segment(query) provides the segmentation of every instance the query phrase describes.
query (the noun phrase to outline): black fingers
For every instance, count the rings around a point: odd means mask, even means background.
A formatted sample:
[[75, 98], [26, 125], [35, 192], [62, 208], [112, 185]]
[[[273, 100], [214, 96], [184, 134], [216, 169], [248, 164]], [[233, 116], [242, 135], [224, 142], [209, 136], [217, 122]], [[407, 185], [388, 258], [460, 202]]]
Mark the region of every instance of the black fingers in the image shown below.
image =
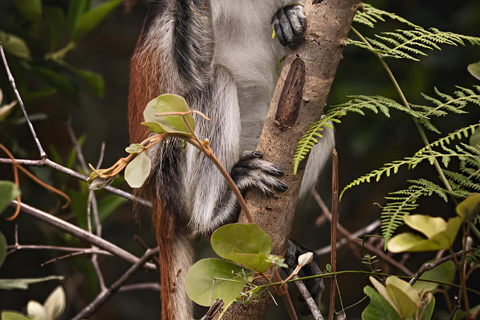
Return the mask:
[[[291, 273], [295, 268], [297, 264], [298, 257], [303, 254], [311, 251], [290, 239], [288, 243], [285, 259], [285, 263], [289, 266], [287, 267], [288, 273]], [[322, 278], [318, 277], [309, 279], [303, 281], [305, 285], [310, 293], [312, 297], [317, 303], [320, 299], [324, 286]], [[314, 255], [314, 259], [308, 264], [303, 267], [301, 271], [300, 276], [309, 276], [322, 274], [319, 264], [318, 256]], [[302, 302], [302, 306], [300, 310], [300, 313], [305, 315], [309, 313], [308, 305], [307, 307], [304, 299], [300, 296], [298, 300]]]
[[304, 31], [306, 27], [306, 20], [304, 14], [303, 16], [302, 7], [297, 5], [298, 6], [287, 6], [279, 9], [272, 19], [272, 23], [276, 34], [280, 42], [284, 46], [288, 46], [293, 49], [303, 42], [304, 38]]
[[263, 154], [258, 151], [247, 151], [242, 154], [240, 161], [235, 164], [231, 171], [231, 177], [236, 183], [242, 193], [249, 189], [256, 188], [266, 195], [269, 196], [273, 196], [276, 191], [284, 192], [289, 187], [279, 179], [284, 173], [282, 169], [266, 161], [262, 160]]

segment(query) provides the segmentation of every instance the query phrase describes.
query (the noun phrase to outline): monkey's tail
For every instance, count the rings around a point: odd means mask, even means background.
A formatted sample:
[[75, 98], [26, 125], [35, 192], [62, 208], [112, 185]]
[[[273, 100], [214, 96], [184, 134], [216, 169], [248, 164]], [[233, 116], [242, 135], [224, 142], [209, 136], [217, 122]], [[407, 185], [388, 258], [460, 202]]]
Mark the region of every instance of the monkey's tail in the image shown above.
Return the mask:
[[186, 293], [185, 284], [185, 280], [188, 269], [192, 264], [193, 258], [193, 252], [190, 240], [184, 229], [176, 227], [175, 217], [167, 212], [163, 206], [157, 201], [153, 204], [152, 219], [156, 232], [159, 249], [160, 269], [161, 290], [162, 320], [189, 320], [193, 319], [193, 305]]

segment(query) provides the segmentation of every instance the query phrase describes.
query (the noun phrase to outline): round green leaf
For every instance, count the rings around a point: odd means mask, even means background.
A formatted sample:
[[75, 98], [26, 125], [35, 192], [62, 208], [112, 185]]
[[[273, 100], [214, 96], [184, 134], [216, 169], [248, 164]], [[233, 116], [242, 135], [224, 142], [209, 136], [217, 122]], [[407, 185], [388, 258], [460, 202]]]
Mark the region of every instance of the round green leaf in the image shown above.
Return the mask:
[[252, 269], [258, 272], [264, 272], [273, 264], [268, 260], [271, 250], [271, 239], [260, 227], [254, 224], [228, 224], [216, 230], [211, 237], [211, 244], [214, 251], [221, 257], [241, 264], [248, 268]]
[[2, 318], [0, 319], [5, 320], [31, 320], [22, 314], [17, 312], [5, 311], [1, 313]]
[[13, 3], [24, 18], [29, 21], [38, 21], [41, 17], [42, 11], [41, 0], [12, 0]]
[[[183, 97], [171, 94], [164, 94], [150, 101], [147, 105], [144, 111], [144, 117], [145, 121], [141, 124], [148, 126], [150, 130], [155, 133], [160, 133], [164, 132], [173, 133], [179, 133], [188, 136], [192, 136], [181, 115], [157, 116], [157, 114], [177, 112], [188, 112], [189, 108], [187, 103]], [[195, 130], [195, 123], [192, 115], [190, 113], [184, 117], [192, 130]]]
[[2, 265], [5, 259], [7, 247], [7, 243], [5, 238], [3, 234], [0, 231], [0, 266]]
[[144, 149], [142, 145], [138, 144], [132, 144], [124, 150], [127, 151], [125, 152], [132, 154], [137, 154], [141, 153]]
[[150, 173], [151, 169], [151, 162], [147, 155], [143, 152], [135, 157], [125, 168], [125, 179], [131, 188], [140, 188], [144, 183], [148, 177]]
[[457, 214], [464, 219], [470, 221], [480, 214], [480, 193], [473, 193], [460, 203], [457, 205], [456, 210]]
[[416, 230], [424, 234], [428, 239], [439, 233], [445, 231], [447, 224], [445, 220], [441, 218], [437, 217], [433, 217], [425, 215], [408, 215], [404, 216], [404, 220], [407, 225]]
[[364, 289], [365, 294], [369, 296], [370, 300], [370, 304], [366, 307], [362, 314], [362, 320], [376, 320], [380, 319], [391, 320], [402, 320], [398, 314], [392, 306], [376, 291], [370, 286], [366, 286]]
[[480, 60], [479, 62], [473, 63], [469, 65], [468, 65], [467, 69], [471, 75], [480, 80]]
[[203, 306], [209, 306], [217, 299], [222, 299], [227, 306], [236, 300], [246, 285], [246, 280], [251, 281], [252, 272], [244, 269], [225, 260], [217, 259], [204, 259], [199, 261], [192, 266], [187, 273], [185, 286], [188, 296], [196, 303]]
[[403, 319], [406, 319], [414, 315], [417, 309], [417, 306], [419, 302], [419, 293], [412, 287], [406, 282], [394, 276], [389, 276], [386, 281], [386, 289], [395, 309], [399, 312]]
[[[429, 282], [432, 281], [439, 281], [443, 282], [452, 283], [454, 280], [456, 269], [453, 261], [448, 261], [443, 263], [436, 267], [431, 270], [425, 272], [413, 286], [417, 291], [425, 290], [427, 292], [434, 291], [440, 284], [433, 282]], [[429, 280], [431, 281], [423, 281], [421, 280]]]
[[71, 36], [73, 41], [77, 43], [87, 34], [99, 25], [114, 8], [118, 6], [121, 2], [121, 0], [112, 0], [102, 4], [80, 16], [76, 22], [73, 30]]
[[6, 208], [11, 201], [16, 199], [17, 198], [21, 195], [21, 193], [18, 187], [13, 182], [7, 181], [0, 181], [0, 213]]
[[405, 252], [413, 252], [436, 251], [444, 248], [439, 244], [426, 239], [418, 235], [410, 233], [404, 233], [393, 237], [388, 243], [387, 248], [390, 252], [394, 253]]

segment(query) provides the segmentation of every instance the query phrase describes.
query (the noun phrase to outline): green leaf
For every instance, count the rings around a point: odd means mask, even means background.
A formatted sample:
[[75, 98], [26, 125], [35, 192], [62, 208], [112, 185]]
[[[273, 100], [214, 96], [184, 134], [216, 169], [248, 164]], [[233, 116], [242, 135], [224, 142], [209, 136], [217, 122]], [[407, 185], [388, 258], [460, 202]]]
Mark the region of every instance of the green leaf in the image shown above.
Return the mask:
[[421, 317], [420, 316], [419, 320], [430, 320], [432, 317], [434, 311], [435, 305], [435, 300], [434, 296], [430, 293], [428, 293], [423, 300], [418, 313]]
[[241, 264], [246, 267], [261, 273], [266, 271], [272, 264], [269, 260], [269, 256], [271, 251], [271, 239], [258, 225], [252, 224], [228, 224], [216, 230], [211, 237], [211, 244], [214, 251], [221, 257]]
[[99, 25], [113, 9], [118, 6], [121, 2], [121, 0], [111, 0], [100, 5], [95, 8], [90, 10], [79, 17], [74, 25], [74, 27], [71, 36], [73, 41], [77, 43], [87, 34]]
[[71, 0], [68, 12], [68, 29], [70, 33], [71, 34], [72, 34], [76, 24], [80, 17], [89, 11], [91, 4], [91, 0]]
[[472, 193], [472, 194], [467, 197], [467, 198], [457, 205], [456, 210], [457, 214], [464, 219], [468, 221], [472, 221], [474, 218], [480, 214], [480, 193]]
[[30, 51], [27, 45], [23, 39], [16, 36], [12, 34], [0, 31], [0, 41], [5, 51], [10, 54], [19, 58], [27, 60], [31, 59]]
[[395, 253], [398, 252], [411, 252], [434, 251], [449, 248], [452, 244], [457, 235], [459, 229], [463, 221], [462, 217], [455, 217], [446, 222], [442, 219], [423, 215], [410, 215], [408, 216], [404, 216], [405, 223], [414, 229], [421, 232], [427, 236], [427, 239], [415, 234], [409, 233], [403, 233], [392, 238], [387, 245], [388, 250]]
[[148, 177], [150, 173], [151, 169], [151, 162], [147, 155], [143, 152], [135, 157], [125, 168], [125, 179], [131, 188], [140, 188]]
[[[181, 115], [159, 116], [156, 114], [178, 112], [188, 112], [189, 108], [184, 98], [177, 95], [169, 94], [164, 94], [150, 101], [147, 105], [144, 111], [144, 117], [145, 121], [141, 124], [148, 126], [150, 130], [155, 133], [161, 133], [166, 132], [183, 134], [190, 137], [191, 136], [190, 132]], [[188, 124], [193, 131], [195, 128], [195, 123], [192, 115], [188, 113], [185, 117]]]
[[31, 21], [36, 21], [40, 20], [42, 13], [42, 11], [41, 0], [12, 0], [13, 3], [20, 13], [26, 20]]
[[7, 244], [6, 240], [3, 234], [0, 231], [0, 266], [2, 265], [4, 261], [6, 256]]
[[389, 276], [386, 281], [386, 289], [394, 307], [404, 319], [412, 317], [416, 312], [419, 301], [419, 295], [417, 291], [406, 282], [394, 276]]
[[137, 154], [141, 153], [144, 149], [142, 145], [138, 144], [132, 144], [124, 150], [130, 154]]
[[416, 230], [424, 234], [429, 238], [430, 238], [442, 231], [445, 231], [447, 223], [444, 219], [436, 217], [432, 217], [425, 215], [407, 215], [409, 216], [404, 216], [404, 220], [407, 225]]
[[21, 193], [18, 187], [13, 182], [7, 181], [0, 181], [0, 213], [7, 207], [9, 203], [17, 198], [21, 195]]
[[44, 304], [48, 319], [55, 319], [59, 317], [63, 313], [65, 309], [66, 303], [65, 293], [62, 287], [63, 286], [58, 286], [49, 296], [46, 300]]
[[[448, 261], [443, 263], [436, 267], [431, 270], [425, 272], [413, 286], [417, 291], [425, 290], [426, 292], [430, 292], [435, 290], [440, 284], [434, 282], [430, 282], [431, 281], [437, 281], [451, 283], [454, 281], [455, 273], [456, 270], [453, 261]], [[423, 280], [431, 280], [428, 282]]]
[[26, 290], [30, 284], [32, 284], [53, 280], [63, 280], [63, 276], [50, 276], [41, 278], [25, 279], [0, 279], [0, 289], [9, 290], [15, 289], [19, 289]]
[[441, 245], [428, 240], [418, 235], [410, 233], [403, 233], [393, 237], [388, 243], [387, 247], [389, 251], [393, 253], [406, 252], [414, 252], [435, 251], [443, 249]]
[[480, 80], [480, 61], [475, 63], [469, 64], [467, 69], [471, 75]]
[[9, 311], [5, 311], [1, 313], [2, 317], [1, 320], [31, 320], [22, 314], [17, 312]]
[[94, 73], [90, 71], [77, 69], [69, 65], [65, 64], [64, 64], [67, 68], [73, 72], [84, 82], [94, 91], [97, 96], [97, 97], [102, 98], [104, 97], [104, 81], [101, 75]]
[[58, 45], [65, 31], [66, 23], [66, 18], [64, 12], [61, 8], [57, 7], [49, 6], [43, 6], [43, 18], [48, 39], [49, 39], [50, 45], [49, 50], [53, 52]]
[[380, 319], [391, 320], [402, 320], [398, 314], [392, 306], [376, 291], [370, 286], [366, 286], [363, 291], [368, 295], [370, 299], [370, 303], [365, 309], [362, 314], [362, 320], [376, 320]]
[[77, 98], [77, 95], [75, 87], [72, 81], [67, 77], [51, 69], [46, 68], [36, 66], [38, 67], [32, 67], [32, 70], [42, 76], [50, 85], [54, 87], [61, 96], [75, 103]]
[[226, 307], [232, 303], [240, 294], [246, 285], [246, 280], [251, 281], [252, 272], [243, 268], [224, 260], [212, 258], [210, 259], [203, 259], [194, 264], [189, 270], [186, 277], [186, 281], [185, 285], [188, 296], [196, 303], [203, 306], [210, 306], [217, 298], [223, 300]]

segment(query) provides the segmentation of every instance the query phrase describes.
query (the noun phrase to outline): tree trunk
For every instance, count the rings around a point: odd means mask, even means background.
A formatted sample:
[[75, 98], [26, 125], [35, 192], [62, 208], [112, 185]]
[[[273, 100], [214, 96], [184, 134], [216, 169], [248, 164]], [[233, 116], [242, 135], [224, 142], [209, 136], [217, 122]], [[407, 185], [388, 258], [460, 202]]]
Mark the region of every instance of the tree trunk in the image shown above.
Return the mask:
[[[266, 199], [260, 192], [251, 192], [247, 194], [246, 200], [257, 224], [272, 237], [272, 254], [284, 255], [291, 228], [305, 166], [306, 158], [301, 164], [296, 175], [294, 175], [292, 162], [297, 143], [312, 123], [320, 118], [326, 103], [331, 86], [346, 43], [346, 39], [355, 13], [361, 4], [360, 0], [330, 0], [318, 1], [307, 0], [304, 9], [307, 20], [307, 28], [305, 34], [305, 43], [296, 50], [289, 53], [285, 61], [270, 107], [257, 150], [263, 151], [266, 160], [282, 168], [286, 172], [283, 180], [289, 187], [287, 191], [274, 197]], [[232, 305], [222, 319], [233, 320], [253, 320], [264, 319], [271, 298], [267, 293], [255, 302], [245, 305]], [[238, 222], [246, 222], [245, 217], [241, 215]]]

